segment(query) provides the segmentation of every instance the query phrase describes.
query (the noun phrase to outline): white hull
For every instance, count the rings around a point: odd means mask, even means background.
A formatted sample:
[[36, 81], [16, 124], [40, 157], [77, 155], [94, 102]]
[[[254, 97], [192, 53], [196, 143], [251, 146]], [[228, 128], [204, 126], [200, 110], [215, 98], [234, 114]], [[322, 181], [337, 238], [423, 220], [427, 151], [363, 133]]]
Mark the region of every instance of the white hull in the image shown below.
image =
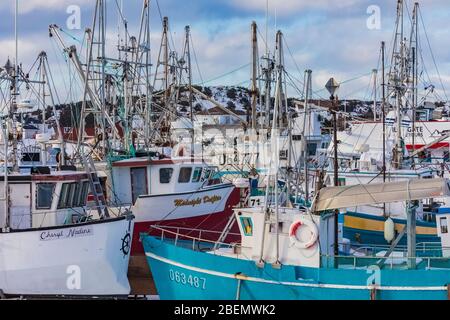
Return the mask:
[[140, 196], [132, 208], [133, 213], [136, 217], [136, 222], [142, 222], [157, 221], [189, 218], [206, 215], [213, 213], [223, 212], [227, 203], [229, 197], [234, 188], [234, 185], [224, 185], [217, 187], [212, 187], [194, 191], [170, 194], [144, 196]]
[[0, 233], [0, 288], [4, 294], [15, 295], [29, 295], [106, 296], [129, 295], [130, 289], [127, 277], [129, 255], [134, 222], [125, 218], [121, 218], [61, 227], [25, 230], [17, 232]]

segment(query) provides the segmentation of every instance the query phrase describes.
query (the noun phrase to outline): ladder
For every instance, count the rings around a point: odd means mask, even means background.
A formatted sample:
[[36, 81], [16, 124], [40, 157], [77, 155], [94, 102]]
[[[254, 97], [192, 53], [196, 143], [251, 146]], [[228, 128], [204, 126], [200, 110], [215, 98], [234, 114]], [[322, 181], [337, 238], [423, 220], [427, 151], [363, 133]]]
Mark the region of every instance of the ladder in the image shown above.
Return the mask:
[[214, 246], [214, 250], [217, 250], [220, 244], [223, 243], [231, 230], [236, 220], [234, 212], [233, 212], [230, 217], [224, 229], [216, 242]]
[[81, 158], [86, 172], [88, 176], [90, 186], [94, 199], [97, 210], [100, 218], [110, 217], [107, 209], [106, 204], [105, 198], [100, 180], [98, 177], [92, 157], [87, 157], [86, 155], [82, 155]]

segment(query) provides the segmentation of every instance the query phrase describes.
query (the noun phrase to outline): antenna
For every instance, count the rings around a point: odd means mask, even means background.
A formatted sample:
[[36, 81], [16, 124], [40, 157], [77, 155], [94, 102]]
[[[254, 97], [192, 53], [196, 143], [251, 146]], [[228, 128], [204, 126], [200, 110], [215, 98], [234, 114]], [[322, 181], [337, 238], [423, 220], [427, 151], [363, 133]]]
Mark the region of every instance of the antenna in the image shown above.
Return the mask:
[[266, 0], [266, 17], [265, 34], [265, 49], [266, 57], [268, 57], [268, 30], [269, 12], [269, 0]]

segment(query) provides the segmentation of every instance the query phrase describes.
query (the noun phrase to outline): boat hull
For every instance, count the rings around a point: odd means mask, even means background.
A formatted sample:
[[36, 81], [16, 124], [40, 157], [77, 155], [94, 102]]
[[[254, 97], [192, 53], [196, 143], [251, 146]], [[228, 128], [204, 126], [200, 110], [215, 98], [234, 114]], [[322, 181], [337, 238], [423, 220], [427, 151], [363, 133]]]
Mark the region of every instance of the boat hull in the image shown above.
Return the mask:
[[125, 296], [129, 294], [130, 288], [127, 277], [131, 239], [133, 232], [133, 218], [121, 217], [67, 226], [25, 230], [4, 233], [0, 233], [0, 288], [5, 295], [46, 296]]
[[[384, 226], [385, 218], [361, 213], [348, 212], [340, 217], [343, 222], [343, 237], [349, 239], [351, 243], [357, 244], [374, 245], [386, 245], [387, 243], [384, 237]], [[440, 243], [440, 238], [437, 236], [436, 223], [417, 221], [416, 234], [416, 243]], [[394, 219], [396, 234], [400, 233], [406, 224], [406, 219]], [[407, 240], [404, 236], [399, 243], [401, 245], [406, 245]]]
[[[283, 265], [280, 270], [273, 268], [269, 263], [262, 268], [258, 268], [252, 260], [239, 259], [195, 251], [168, 243], [152, 236], [142, 235], [148, 262], [153, 275], [160, 299], [231, 300], [235, 299], [250, 300], [340, 300], [347, 299], [354, 300], [385, 299], [389, 300], [430, 299], [448, 299], [447, 285], [450, 281], [450, 275], [447, 270], [383, 270], [379, 270], [379, 276], [368, 273], [366, 269], [307, 268]], [[378, 278], [380, 282], [376, 291], [371, 284], [372, 280]]]
[[[218, 239], [233, 212], [233, 207], [238, 204], [240, 199], [239, 190], [230, 185], [227, 185], [216, 188], [211, 188], [187, 193], [151, 196], [139, 198], [132, 212], [136, 215], [136, 220], [132, 246], [132, 255], [144, 255], [144, 251], [138, 235], [142, 232], [149, 232], [154, 235], [161, 235], [159, 231], [152, 230], [151, 226], [156, 225], [170, 227], [174, 231], [182, 235], [187, 235], [196, 237], [200, 234], [192, 229], [204, 230], [201, 235], [203, 239], [214, 241]], [[236, 224], [230, 232], [237, 235], [227, 237], [226, 241], [238, 241], [240, 237], [238, 228]], [[192, 204], [176, 206], [176, 203], [186, 203], [193, 200]], [[173, 235], [167, 232], [166, 237], [173, 237]], [[211, 201], [211, 199], [219, 199], [216, 201]]]

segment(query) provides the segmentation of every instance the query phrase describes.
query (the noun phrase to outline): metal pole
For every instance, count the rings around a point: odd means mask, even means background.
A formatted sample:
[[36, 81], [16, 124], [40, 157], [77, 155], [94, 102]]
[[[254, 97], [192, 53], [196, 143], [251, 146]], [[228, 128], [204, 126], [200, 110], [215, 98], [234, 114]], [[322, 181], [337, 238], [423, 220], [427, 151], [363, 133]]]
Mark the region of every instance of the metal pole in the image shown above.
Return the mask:
[[310, 121], [309, 108], [309, 103], [312, 81], [311, 75], [313, 70], [305, 70], [306, 77], [305, 86], [306, 86], [305, 91], [304, 117], [302, 135], [303, 144], [302, 142], [303, 152], [304, 167], [305, 177], [304, 175], [305, 181], [305, 204], [307, 205], [309, 198], [309, 174], [308, 161], [307, 142], [306, 127], [306, 123]]
[[373, 70], [374, 82], [374, 95], [373, 106], [373, 110], [374, 122], [378, 121], [377, 120], [376, 110], [377, 102], [377, 78], [378, 70], [376, 69]]
[[[415, 100], [416, 96], [415, 94], [417, 83], [416, 85], [415, 79], [416, 81], [415, 75], [416, 71], [415, 67], [416, 53], [416, 48], [412, 47], [412, 56], [413, 64], [412, 68], [413, 76], [413, 94], [412, 101], [413, 99], [412, 108], [412, 151], [414, 154], [415, 148], [415, 137], [416, 133], [415, 130], [416, 128], [415, 123], [416, 105], [417, 101]], [[412, 167], [414, 168], [415, 164], [414, 161], [414, 157], [412, 157]]]
[[8, 129], [7, 118], [4, 118], [4, 123], [2, 123], [3, 134], [4, 146], [4, 152], [5, 156], [4, 163], [4, 197], [3, 202], [4, 200], [5, 216], [5, 223], [2, 227], [7, 231], [10, 225], [10, 216], [9, 195], [8, 172], [8, 156], [7, 158], [8, 152], [8, 136], [9, 134]]
[[[255, 130], [256, 128], [256, 117], [257, 99], [258, 95], [257, 80], [257, 71], [258, 55], [257, 32], [257, 27], [256, 22], [253, 22], [251, 27], [252, 31], [252, 82], [251, 99], [252, 97], [251, 104], [251, 119], [252, 129]], [[247, 119], [247, 122], [250, 123], [250, 119]]]
[[386, 134], [385, 117], [386, 97], [385, 86], [386, 88], [385, 79], [385, 42], [383, 41], [381, 46], [382, 62], [382, 112], [383, 144], [383, 155], [382, 153], [383, 161], [383, 165], [382, 169], [383, 173], [383, 182], [386, 182]]
[[150, 7], [149, 0], [146, 0], [147, 16], [147, 22], [146, 26], [147, 30], [146, 37], [146, 43], [148, 47], [146, 49], [146, 94], [146, 103], [147, 101], [146, 108], [146, 122], [145, 139], [145, 143], [149, 148], [150, 144], [150, 141], [148, 141], [150, 137], [150, 133], [152, 130], [152, 124], [151, 119], [152, 107], [151, 105], [153, 97], [153, 87], [150, 86], [151, 61], [150, 42]]
[[16, 111], [17, 105], [17, 99], [18, 93], [17, 89], [18, 85], [18, 78], [20, 70], [19, 68], [18, 55], [18, 13], [19, 7], [18, 0], [16, 0], [15, 7], [15, 67], [13, 89], [12, 97], [12, 101], [10, 109], [10, 116], [11, 126], [13, 138], [12, 144], [13, 148], [13, 157], [12, 161], [13, 165], [13, 172], [18, 172], [19, 170], [17, 159], [17, 133], [14, 115]]
[[408, 260], [407, 264], [409, 269], [416, 269], [416, 208], [410, 200], [407, 204], [407, 244]]
[[[333, 130], [334, 152], [334, 185], [336, 188], [339, 184], [338, 177], [338, 151], [337, 128], [337, 109], [336, 111], [337, 103], [337, 99], [332, 96], [333, 112], [332, 110], [333, 118]], [[338, 226], [339, 210], [335, 210], [334, 219], [334, 254], [336, 258], [339, 255], [339, 247]], [[338, 264], [337, 259], [336, 259], [334, 259], [336, 269]]]
[[188, 77], [189, 93], [188, 100], [189, 98], [190, 119], [192, 128], [191, 129], [191, 157], [193, 161], [194, 153], [194, 118], [193, 113], [194, 115], [193, 104], [192, 79], [192, 67], [191, 63], [190, 44], [190, 27], [186, 25], [185, 29], [186, 37], [186, 52], [188, 68]]

